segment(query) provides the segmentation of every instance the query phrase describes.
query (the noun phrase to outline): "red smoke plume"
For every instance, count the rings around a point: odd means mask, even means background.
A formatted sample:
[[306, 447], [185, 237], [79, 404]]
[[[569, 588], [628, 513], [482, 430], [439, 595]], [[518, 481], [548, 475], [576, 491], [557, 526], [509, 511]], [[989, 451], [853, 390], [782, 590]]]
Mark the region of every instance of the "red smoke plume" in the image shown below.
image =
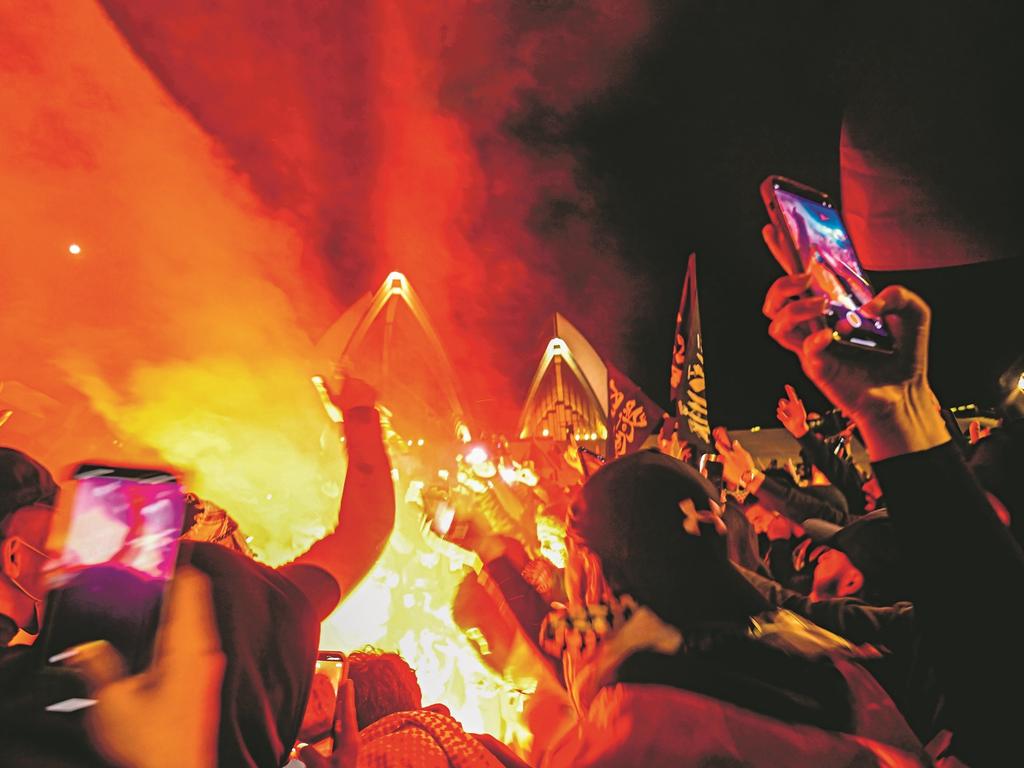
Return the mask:
[[[594, 220], [593, 204], [574, 181], [575, 160], [557, 136], [562, 120], [611, 81], [648, 24], [648, 9], [643, 1], [568, 2], [367, 0], [342, 3], [284, 3], [267, 0], [230, 0], [213, 5], [197, 0], [102, 1], [130, 44], [170, 92], [223, 147], [266, 204], [288, 217], [304, 238], [304, 265], [313, 276], [326, 264], [332, 291], [344, 305], [396, 268], [409, 274], [445, 339], [474, 414], [493, 427], [512, 428], [531, 370], [542, 348], [542, 320], [558, 309], [567, 314], [607, 353], [614, 353], [629, 315], [630, 279]], [[303, 319], [317, 330], [333, 320], [302, 308]]]

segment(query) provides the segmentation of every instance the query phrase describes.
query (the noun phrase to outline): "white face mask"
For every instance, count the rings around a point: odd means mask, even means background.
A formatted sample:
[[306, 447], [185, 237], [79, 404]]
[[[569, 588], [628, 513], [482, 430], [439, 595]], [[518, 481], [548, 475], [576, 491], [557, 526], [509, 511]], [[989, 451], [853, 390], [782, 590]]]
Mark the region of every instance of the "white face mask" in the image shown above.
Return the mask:
[[[21, 546], [47, 560], [53, 559], [50, 555], [32, 545], [19, 536], [11, 536], [4, 539], [5, 559], [5, 565], [9, 548], [14, 542], [18, 542]], [[20, 591], [37, 604], [42, 603], [42, 598], [34, 594], [21, 584], [19, 580], [7, 574], [5, 574], [10, 582]]]

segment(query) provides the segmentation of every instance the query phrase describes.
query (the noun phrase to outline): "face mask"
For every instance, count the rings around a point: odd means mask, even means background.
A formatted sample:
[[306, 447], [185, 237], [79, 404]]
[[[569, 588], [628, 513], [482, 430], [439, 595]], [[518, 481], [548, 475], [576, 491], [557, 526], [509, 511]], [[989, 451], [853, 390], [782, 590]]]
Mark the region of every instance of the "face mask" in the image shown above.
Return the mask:
[[[11, 536], [4, 540], [4, 557], [5, 563], [8, 559], [10, 549], [14, 542], [19, 542], [21, 546], [38, 555], [45, 560], [49, 560], [53, 559], [51, 556], [30, 544], [22, 538], [18, 536]], [[16, 588], [37, 604], [41, 603], [42, 599], [31, 592], [20, 583], [18, 579], [8, 575], [7, 577]]]

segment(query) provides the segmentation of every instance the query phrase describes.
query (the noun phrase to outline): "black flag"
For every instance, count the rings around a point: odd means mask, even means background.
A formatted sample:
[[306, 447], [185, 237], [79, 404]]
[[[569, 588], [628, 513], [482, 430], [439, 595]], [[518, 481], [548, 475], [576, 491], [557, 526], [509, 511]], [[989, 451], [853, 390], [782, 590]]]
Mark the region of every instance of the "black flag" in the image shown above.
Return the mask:
[[678, 453], [693, 463], [698, 462], [700, 454], [713, 451], [709, 419], [698, 299], [695, 254], [690, 254], [677, 317], [670, 378], [673, 417], [667, 419], [661, 437], [668, 442], [674, 437], [678, 442]]

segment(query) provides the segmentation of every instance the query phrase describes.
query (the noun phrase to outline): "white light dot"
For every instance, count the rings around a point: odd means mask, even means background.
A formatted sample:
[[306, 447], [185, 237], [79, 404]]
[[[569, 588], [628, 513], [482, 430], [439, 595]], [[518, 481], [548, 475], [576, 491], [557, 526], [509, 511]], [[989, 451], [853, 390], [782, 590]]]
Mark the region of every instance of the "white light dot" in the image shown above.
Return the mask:
[[68, 250], [70, 254], [75, 255], [79, 255], [81, 252], [81, 247], [77, 243], [73, 243], [68, 246]]

